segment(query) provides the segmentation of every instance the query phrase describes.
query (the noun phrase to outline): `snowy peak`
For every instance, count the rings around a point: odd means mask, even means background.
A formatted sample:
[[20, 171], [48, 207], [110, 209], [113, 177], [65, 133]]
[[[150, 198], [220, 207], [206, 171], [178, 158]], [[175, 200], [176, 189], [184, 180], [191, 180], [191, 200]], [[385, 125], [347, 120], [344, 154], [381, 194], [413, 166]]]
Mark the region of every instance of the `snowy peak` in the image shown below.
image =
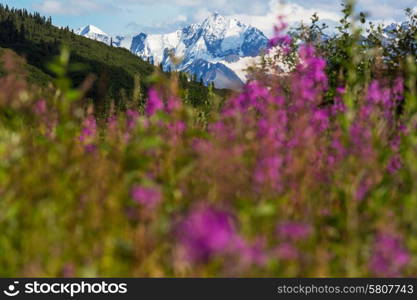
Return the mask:
[[97, 27], [93, 25], [88, 25], [78, 30], [77, 33], [80, 35], [96, 34], [100, 35], [104, 35], [108, 36], [107, 34]]
[[[129, 50], [144, 59], [156, 64], [161, 64], [165, 70], [175, 70], [184, 71], [196, 75], [197, 79], [207, 84], [214, 82], [216, 87], [233, 88], [243, 84], [246, 80], [243, 63], [248, 61], [245, 57], [256, 57], [267, 47], [268, 39], [261, 31], [251, 26], [244, 24], [235, 18], [223, 16], [218, 13], [214, 13], [202, 22], [198, 24], [193, 24], [169, 34], [161, 34], [147, 35], [142, 33], [134, 37]], [[172, 63], [172, 56], [177, 57], [176, 61]]]
[[[215, 13], [206, 19], [200, 26], [201, 32], [209, 53], [215, 57], [225, 57], [229, 55], [245, 56], [250, 55], [259, 55], [259, 48], [266, 47], [267, 39], [262, 33], [251, 26], [242, 23], [237, 19], [229, 17], [225, 17], [217, 13]], [[255, 44], [249, 45], [256, 51], [245, 51], [247, 47], [244, 46], [251, 42], [251, 40], [260, 40]], [[254, 35], [258, 35], [256, 39]]]
[[134, 53], [144, 58], [152, 60], [156, 63], [160, 63], [164, 61], [164, 54], [166, 49], [172, 51], [175, 56], [187, 61], [189, 57], [196, 59], [232, 60], [237, 57], [256, 56], [266, 47], [268, 40], [261, 31], [251, 26], [245, 25], [235, 18], [225, 17], [217, 13], [215, 13], [199, 24], [193, 24], [175, 32], [168, 34], [159, 34], [147, 35], [142, 33], [134, 37], [130, 50]]
[[119, 47], [125, 48], [145, 60], [157, 65], [161, 64], [164, 70], [175, 70], [187, 72], [196, 76], [198, 80], [202, 80], [206, 84], [214, 82], [217, 87], [226, 88], [235, 88], [242, 85], [246, 80], [245, 68], [244, 63], [250, 61], [246, 58], [259, 56], [267, 46], [268, 40], [264, 34], [256, 28], [245, 24], [235, 18], [224, 16], [218, 13], [214, 13], [200, 23], [190, 25], [171, 33], [165, 34], [151, 34], [141, 33], [131, 37], [116, 36], [112, 38], [97, 27], [90, 25], [80, 29], [77, 33], [86, 37]]
[[231, 35], [238, 34], [245, 30], [250, 26], [243, 24], [235, 18], [225, 17], [218, 13], [214, 13], [204, 21], [201, 25], [201, 27], [205, 33], [205, 35], [212, 35], [218, 37], [216, 38], [221, 38], [227, 35]]
[[76, 31], [76, 34], [95, 40], [102, 42], [103, 42], [109, 45], [111, 42], [111, 37], [99, 28], [93, 25], [88, 25], [86, 26], [81, 28]]

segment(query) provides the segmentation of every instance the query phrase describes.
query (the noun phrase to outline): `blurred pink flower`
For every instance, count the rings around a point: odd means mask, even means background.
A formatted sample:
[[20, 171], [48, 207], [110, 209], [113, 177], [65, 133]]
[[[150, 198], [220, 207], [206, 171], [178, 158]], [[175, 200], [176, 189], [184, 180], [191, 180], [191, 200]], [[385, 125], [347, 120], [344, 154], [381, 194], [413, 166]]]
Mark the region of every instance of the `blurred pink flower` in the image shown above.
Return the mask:
[[39, 99], [35, 104], [33, 110], [35, 114], [39, 116], [43, 116], [46, 113], [47, 109], [47, 105], [46, 100], [42, 99]]
[[136, 110], [128, 109], [126, 112], [126, 118], [127, 126], [128, 130], [131, 130], [135, 128], [138, 117], [139, 119], [139, 114]]
[[162, 200], [162, 193], [158, 188], [154, 188], [139, 186], [134, 186], [131, 190], [131, 196], [133, 200], [139, 204], [140, 204], [147, 208], [152, 209], [153, 209], [158, 206], [158, 205]]
[[287, 242], [283, 242], [285, 243], [280, 244], [276, 250], [277, 252], [278, 258], [284, 260], [294, 260], [298, 259], [299, 255], [298, 249], [291, 243]]
[[410, 254], [404, 246], [400, 237], [387, 233], [379, 233], [376, 237], [374, 244], [372, 258], [371, 256], [370, 267], [371, 271], [376, 275], [383, 277], [397, 277], [401, 276], [403, 271], [408, 264], [410, 260]]
[[213, 208], [206, 207], [204, 208], [199, 208], [191, 212], [182, 222], [177, 229], [177, 236], [180, 243], [185, 249], [188, 259], [195, 262], [206, 262], [215, 255], [224, 254], [233, 248], [236, 237], [236, 233], [231, 216], [227, 213]]
[[148, 100], [146, 106], [145, 111], [147, 116], [151, 116], [155, 114], [155, 113], [164, 109], [164, 104], [157, 91], [153, 89], [152, 88], [149, 92]]
[[312, 229], [311, 225], [303, 223], [295, 222], [284, 222], [280, 224], [279, 224], [277, 228], [277, 233], [280, 238], [285, 240], [296, 241], [304, 240], [309, 238], [312, 234]]

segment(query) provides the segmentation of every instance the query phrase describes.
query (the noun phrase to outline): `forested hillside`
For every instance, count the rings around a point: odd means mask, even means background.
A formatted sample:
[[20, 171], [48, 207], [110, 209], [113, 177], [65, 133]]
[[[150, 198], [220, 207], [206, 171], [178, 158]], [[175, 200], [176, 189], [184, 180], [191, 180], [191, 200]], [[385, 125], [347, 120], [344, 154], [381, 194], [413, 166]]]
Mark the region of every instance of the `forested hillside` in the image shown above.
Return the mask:
[[[79, 36], [68, 28], [58, 28], [53, 25], [51, 18], [47, 18], [37, 13], [32, 14], [25, 10], [10, 9], [6, 6], [0, 5], [0, 47], [10, 49], [27, 60], [29, 76], [36, 84], [45, 85], [53, 74], [48, 65], [56, 55], [60, 53], [63, 44], [70, 48], [70, 64], [76, 67], [71, 69], [69, 76], [75, 87], [80, 86], [87, 76], [91, 74], [95, 75], [95, 83], [87, 95], [97, 103], [106, 104], [111, 99], [124, 99], [119, 95], [123, 94], [129, 97], [133, 92], [135, 77], [139, 77], [142, 89], [146, 92], [149, 86], [148, 78], [155, 70], [154, 66], [134, 55], [127, 50], [108, 46], [102, 43]], [[185, 89], [190, 101], [195, 104], [205, 103], [209, 90], [200, 83], [187, 80], [186, 74], [180, 74], [181, 87]]]

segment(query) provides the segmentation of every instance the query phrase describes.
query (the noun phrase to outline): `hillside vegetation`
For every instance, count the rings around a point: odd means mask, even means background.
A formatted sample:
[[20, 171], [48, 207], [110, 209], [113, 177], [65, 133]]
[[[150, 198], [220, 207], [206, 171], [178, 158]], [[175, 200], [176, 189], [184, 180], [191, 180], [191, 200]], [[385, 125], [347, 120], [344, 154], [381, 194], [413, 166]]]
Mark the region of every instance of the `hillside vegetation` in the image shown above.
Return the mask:
[[[138, 85], [134, 78], [138, 78], [144, 96], [150, 84], [148, 78], [157, 70], [154, 66], [134, 55], [126, 49], [111, 47], [103, 43], [85, 38], [75, 34], [67, 28], [58, 28], [52, 25], [52, 20], [36, 13], [32, 14], [25, 10], [11, 9], [0, 4], [0, 47], [11, 49], [26, 60], [31, 81], [45, 86], [55, 71], [50, 69], [49, 64], [60, 52], [63, 45], [69, 48], [71, 68], [67, 74], [75, 87], [81, 86], [88, 75], [93, 74], [95, 78], [94, 85], [88, 92], [89, 97], [102, 106], [109, 107], [111, 99], [116, 100], [116, 105], [123, 107], [126, 103], [122, 103], [125, 98], [132, 96], [134, 90]], [[204, 103], [207, 99], [208, 89], [199, 82], [189, 81], [184, 73], [180, 75], [182, 89], [186, 89], [191, 102], [197, 105]], [[169, 77], [169, 73], [164, 74]]]

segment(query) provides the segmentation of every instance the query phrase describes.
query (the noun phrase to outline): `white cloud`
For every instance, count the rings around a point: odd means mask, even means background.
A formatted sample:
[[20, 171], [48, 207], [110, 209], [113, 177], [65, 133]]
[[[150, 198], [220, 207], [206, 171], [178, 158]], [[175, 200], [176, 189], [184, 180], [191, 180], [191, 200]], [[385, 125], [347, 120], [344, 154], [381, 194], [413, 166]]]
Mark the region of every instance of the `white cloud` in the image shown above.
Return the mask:
[[[322, 20], [337, 22], [341, 17], [340, 13], [331, 10], [311, 8], [306, 8], [298, 4], [283, 4], [278, 0], [263, 0], [262, 2], [267, 5], [266, 9], [258, 10], [259, 12], [247, 10], [251, 13], [223, 13], [236, 18], [247, 24], [254, 26], [264, 32], [267, 36], [271, 36], [273, 32], [273, 27], [277, 22], [277, 17], [280, 15], [284, 16], [286, 21], [292, 24], [302, 22], [309, 23], [312, 15], [317, 12]], [[176, 25], [183, 25], [186, 23], [195, 23], [200, 22], [209, 16], [218, 9], [209, 9], [207, 5], [202, 5], [198, 8], [194, 8], [193, 13], [189, 16], [184, 15], [180, 22], [170, 21], [159, 25], [163, 32], [168, 32], [167, 27], [172, 28]], [[192, 0], [171, 0], [177, 4], [181, 4], [191, 6], [195, 6], [199, 3], [209, 3], [206, 1]], [[152, 0], [122, 0], [131, 3], [144, 3], [149, 2]], [[210, 2], [218, 3], [211, 6], [218, 8], [219, 2], [227, 2], [223, 0], [211, 0]], [[154, 27], [154, 32], [158, 30], [158, 26]], [[150, 30], [149, 26], [147, 26], [148, 33]], [[256, 0], [251, 2], [257, 3]]]
[[[282, 4], [280, 0], [194, 0], [38, 0], [39, 4], [34, 7], [46, 15], [85, 15], [94, 13], [111, 12], [111, 13], [120, 12], [119, 19], [125, 16], [129, 16], [123, 26], [128, 23], [127, 29], [138, 32], [142, 31], [152, 33], [173, 31], [188, 24], [200, 22], [215, 11], [227, 16], [233, 16], [262, 30], [266, 35], [271, 36], [274, 24], [278, 15], [283, 15], [289, 23], [309, 22], [313, 13], [317, 12], [321, 20], [331, 24], [339, 21], [341, 14], [341, 0], [286, 0], [286, 4]], [[415, 7], [417, 0], [358, 0], [358, 10], [369, 11], [372, 20], [386, 23], [404, 18], [403, 9], [408, 6]], [[141, 17], [145, 7], [147, 12], [155, 10], [155, 17], [153, 22], [148, 15], [146, 19]], [[173, 17], [169, 16], [172, 7]]]
[[237, 1], [229, 0], [163, 0], [154, 1], [156, 0], [112, 0], [118, 4], [132, 4], [147, 5], [164, 4], [186, 8], [198, 9], [202, 8], [211, 11], [218, 11], [225, 14], [241, 13], [246, 12], [251, 12], [255, 14], [259, 14], [266, 13], [268, 6], [268, 0], [241, 0]]
[[283, 16], [288, 23], [310, 22], [311, 17], [314, 13], [318, 14], [321, 20], [332, 21], [338, 21], [341, 15], [339, 13], [329, 10], [322, 9], [306, 8], [297, 4], [283, 4], [276, 0], [271, 0], [269, 3], [269, 12], [263, 15], [243, 14], [236, 14], [235, 17], [241, 20], [245, 23], [249, 24], [263, 31], [267, 36], [271, 36], [273, 32], [273, 27], [277, 22], [277, 16]]
[[[113, 0], [115, 4], [134, 4], [147, 5], [164, 4], [186, 8], [191, 8], [194, 10], [205, 9], [211, 11], [216, 10], [225, 14], [237, 14], [264, 15], [270, 13], [271, 5], [269, 0], [240, 0], [238, 1], [228, 0], [159, 0]], [[399, 18], [403, 17], [403, 10], [407, 7], [414, 7], [416, 4], [416, 0], [357, 0], [359, 10], [363, 10], [368, 11], [373, 19]], [[325, 12], [340, 12], [342, 0], [283, 0], [279, 2], [284, 2], [290, 5], [297, 5], [302, 7], [307, 10], [319, 10]]]
[[128, 35], [132, 35], [141, 32], [150, 33], [148, 34], [157, 33], [155, 34], [164, 33], [170, 33], [178, 29], [186, 26], [190, 23], [187, 16], [183, 14], [180, 14], [175, 17], [165, 22], [158, 22], [154, 21], [149, 24], [145, 25], [139, 24], [135, 22], [130, 22], [125, 28], [129, 30]]
[[94, 12], [100, 12], [112, 9], [118, 9], [104, 1], [90, 0], [43, 0], [40, 3], [35, 5], [35, 9], [39, 10], [41, 12], [46, 14], [59, 15], [77, 15], [88, 14]]

